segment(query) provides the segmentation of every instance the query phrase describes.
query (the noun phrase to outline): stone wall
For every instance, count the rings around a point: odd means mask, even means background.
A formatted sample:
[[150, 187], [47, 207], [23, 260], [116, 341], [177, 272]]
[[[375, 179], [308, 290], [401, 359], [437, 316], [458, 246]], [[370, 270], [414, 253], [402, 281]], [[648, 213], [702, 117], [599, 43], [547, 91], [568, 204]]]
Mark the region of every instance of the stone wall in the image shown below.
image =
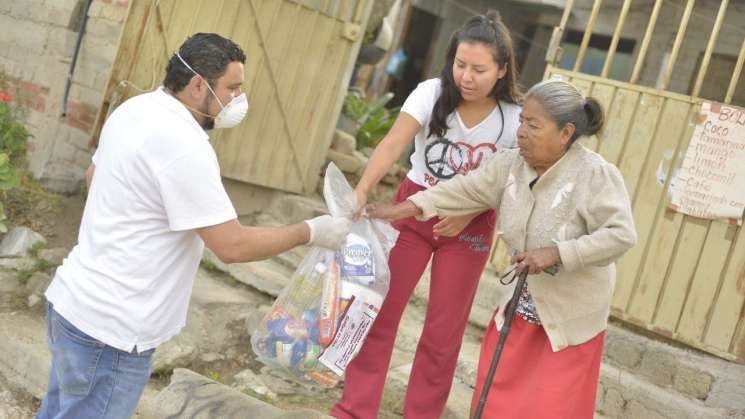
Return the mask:
[[62, 98], [75, 46], [84, 0], [0, 0], [0, 27], [4, 29], [0, 42], [0, 71], [8, 77], [17, 93], [27, 101], [29, 110], [27, 123], [33, 135], [28, 148], [29, 170], [49, 189], [59, 192], [71, 193], [79, 191], [83, 181], [84, 171], [90, 163], [91, 151], [88, 145], [93, 125], [114, 58], [123, 21], [126, 15], [129, 0], [94, 0], [89, 11], [89, 18], [77, 62], [68, 101], [66, 118], [62, 118]]

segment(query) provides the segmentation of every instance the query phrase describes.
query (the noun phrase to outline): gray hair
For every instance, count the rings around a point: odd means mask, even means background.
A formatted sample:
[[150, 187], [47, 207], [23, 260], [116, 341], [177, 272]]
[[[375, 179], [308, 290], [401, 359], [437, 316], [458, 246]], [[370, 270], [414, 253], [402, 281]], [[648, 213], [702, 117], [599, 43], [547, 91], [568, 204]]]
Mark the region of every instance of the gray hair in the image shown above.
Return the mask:
[[584, 97], [575, 86], [568, 82], [556, 79], [541, 82], [533, 86], [525, 95], [525, 100], [532, 98], [540, 103], [546, 112], [561, 129], [568, 123], [572, 123], [577, 128], [571, 140], [571, 144], [579, 137], [585, 135], [593, 135], [600, 131], [604, 124], [604, 112], [599, 102], [594, 97]]

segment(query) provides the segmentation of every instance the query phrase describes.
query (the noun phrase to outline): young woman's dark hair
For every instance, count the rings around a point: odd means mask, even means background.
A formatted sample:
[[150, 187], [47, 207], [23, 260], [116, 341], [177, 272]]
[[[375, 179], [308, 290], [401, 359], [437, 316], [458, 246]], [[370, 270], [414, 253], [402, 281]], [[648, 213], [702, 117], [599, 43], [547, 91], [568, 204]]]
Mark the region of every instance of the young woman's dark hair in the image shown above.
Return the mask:
[[[180, 48], [178, 53], [194, 70], [207, 80], [210, 85], [214, 87], [216, 80], [226, 73], [228, 65], [232, 62], [239, 62], [245, 64], [246, 57], [241, 48], [232, 41], [217, 34], [211, 33], [197, 33], [186, 40]], [[195, 74], [187, 68], [174, 53], [166, 66], [166, 74], [163, 84], [166, 88], [175, 93], [180, 92], [189, 82]]]
[[448, 116], [454, 111], [463, 99], [455, 84], [453, 73], [454, 60], [458, 46], [463, 42], [481, 43], [490, 48], [495, 61], [501, 68], [506, 66], [507, 70], [504, 77], [498, 80], [490, 94], [496, 100], [511, 103], [518, 103], [521, 97], [521, 93], [517, 81], [517, 71], [512, 40], [508, 30], [501, 20], [499, 13], [491, 9], [484, 15], [474, 16], [466, 21], [462, 28], [455, 32], [451, 38], [447, 51], [446, 58], [441, 74], [441, 95], [433, 108], [432, 117], [430, 121], [428, 137], [434, 135], [441, 138], [448, 129], [447, 120]]

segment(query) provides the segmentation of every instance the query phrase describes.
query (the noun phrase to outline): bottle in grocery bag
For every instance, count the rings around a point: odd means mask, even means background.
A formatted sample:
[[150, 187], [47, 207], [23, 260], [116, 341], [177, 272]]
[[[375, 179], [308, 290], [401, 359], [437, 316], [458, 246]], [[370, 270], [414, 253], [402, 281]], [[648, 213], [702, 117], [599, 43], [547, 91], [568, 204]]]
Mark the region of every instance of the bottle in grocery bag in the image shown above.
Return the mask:
[[323, 277], [327, 269], [326, 265], [322, 262], [318, 262], [314, 266], [310, 273], [306, 275], [297, 275], [290, 284], [290, 287], [283, 299], [284, 310], [296, 318], [300, 318], [304, 310], [312, 306], [318, 305], [323, 287]]
[[325, 276], [324, 281], [319, 317], [319, 337], [318, 341], [321, 346], [326, 347], [331, 343], [335, 333], [337, 321], [339, 305], [340, 277], [341, 273], [338, 263], [334, 260], [332, 260]]
[[307, 361], [308, 350], [320, 354], [319, 335], [319, 314], [317, 306], [323, 285], [323, 278], [327, 270], [325, 265], [319, 261], [309, 275], [297, 275], [281, 302], [275, 302], [270, 313], [266, 316], [260, 329], [261, 333], [255, 340], [254, 348], [259, 356], [289, 369], [295, 369], [302, 368]]

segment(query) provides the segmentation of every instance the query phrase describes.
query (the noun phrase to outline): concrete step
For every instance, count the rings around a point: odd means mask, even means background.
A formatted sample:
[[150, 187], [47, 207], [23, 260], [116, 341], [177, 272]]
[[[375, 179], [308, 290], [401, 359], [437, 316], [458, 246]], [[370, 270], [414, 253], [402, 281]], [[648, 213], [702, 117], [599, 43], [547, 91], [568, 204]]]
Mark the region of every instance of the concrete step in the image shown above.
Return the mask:
[[[658, 388], [659, 392], [648, 393], [644, 401], [648, 404], [651, 397], [660, 396], [658, 410], [662, 411], [668, 400], [680, 397], [691, 402], [692, 407], [700, 405], [719, 413], [724, 412], [727, 416], [739, 415], [745, 418], [745, 366], [730, 362], [696, 350], [672, 345], [632, 332], [618, 324], [611, 324], [606, 333], [603, 362], [608, 371], [618, 371]], [[601, 383], [609, 388], [615, 387], [618, 381], [612, 376], [601, 376]], [[632, 380], [626, 380], [629, 385], [637, 383]], [[611, 417], [618, 417], [613, 414], [607, 414]]]
[[176, 369], [173, 374], [169, 385], [145, 403], [139, 413], [139, 419], [159, 419], [167, 417], [203, 419], [226, 418], [306, 419], [314, 419], [331, 418], [328, 415], [308, 409], [290, 410], [281, 409], [258, 399], [247, 395], [187, 369]]
[[[310, 196], [303, 196], [291, 194], [283, 194], [274, 199], [268, 208], [262, 212], [262, 216], [269, 215], [282, 224], [289, 224], [301, 222], [301, 221], [328, 213], [328, 210], [322, 197], [317, 194]], [[257, 224], [263, 225], [260, 218]]]
[[308, 246], [298, 246], [286, 252], [282, 253], [271, 259], [289, 269], [294, 272], [300, 264], [310, 249]]
[[45, 395], [50, 368], [51, 356], [47, 348], [46, 325], [44, 318], [24, 312], [0, 313], [0, 368], [0, 374], [11, 387], [40, 399]]
[[276, 297], [288, 283], [295, 269], [288, 268], [287, 263], [280, 262], [274, 259], [270, 259], [248, 263], [243, 263], [225, 264], [210, 250], [206, 248], [205, 249], [202, 261], [210, 267], [230, 275], [236, 280], [257, 290]]
[[[298, 246], [269, 259], [250, 263], [226, 264], [220, 261], [211, 250], [205, 249], [203, 260], [208, 266], [230, 275], [235, 279], [260, 291], [276, 297], [287, 284], [292, 275], [310, 249], [308, 246]], [[266, 227], [278, 227], [299, 221], [291, 221], [298, 214], [311, 216], [318, 211], [318, 200], [294, 195], [289, 195], [275, 200], [269, 210], [244, 217], [240, 220], [245, 224]], [[306, 209], [302, 204], [314, 203]]]
[[[473, 389], [462, 383], [459, 379], [454, 379], [445, 409], [442, 416], [443, 419], [469, 419], [470, 405]], [[406, 392], [408, 382], [411, 371], [412, 364], [408, 363], [391, 369], [389, 371], [386, 385], [388, 389], [403, 396]]]
[[730, 417], [734, 413], [721, 408], [708, 407], [702, 401], [693, 399], [676, 392], [653, 384], [635, 375], [605, 363], [601, 367], [601, 377], [598, 391], [597, 410], [610, 418], [684, 419], [710, 419]]

